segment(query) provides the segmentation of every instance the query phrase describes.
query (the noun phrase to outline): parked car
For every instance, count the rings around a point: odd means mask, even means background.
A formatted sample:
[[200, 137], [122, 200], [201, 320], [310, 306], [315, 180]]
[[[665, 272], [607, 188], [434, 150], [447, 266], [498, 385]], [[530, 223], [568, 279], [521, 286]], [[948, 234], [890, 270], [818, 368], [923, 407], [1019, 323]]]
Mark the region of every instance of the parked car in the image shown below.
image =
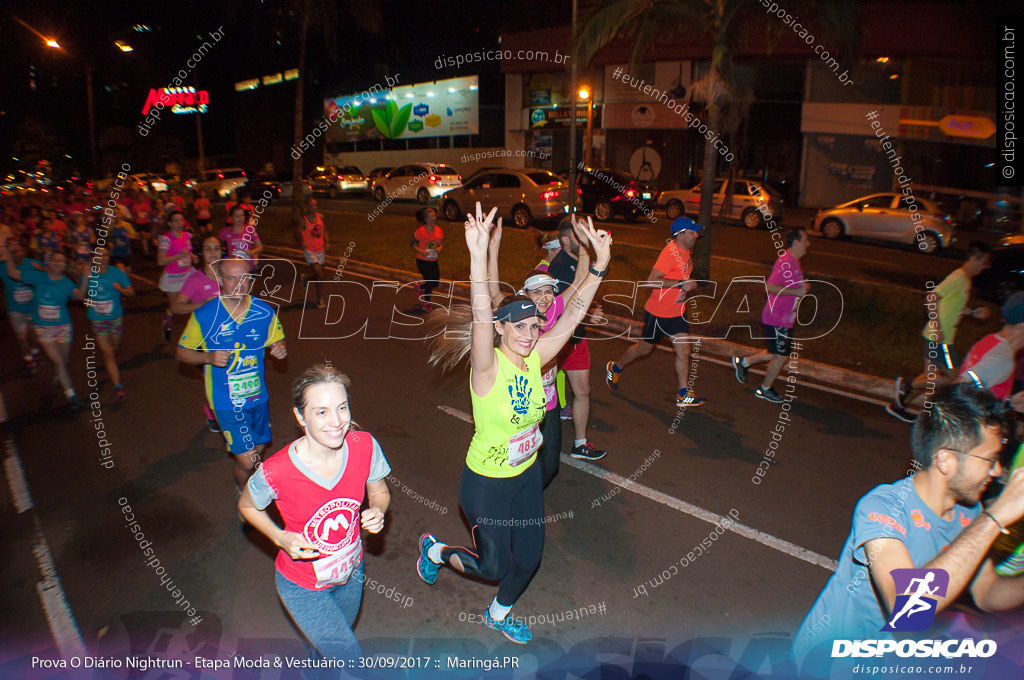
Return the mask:
[[282, 192], [282, 187], [276, 176], [271, 173], [260, 173], [250, 177], [247, 176], [247, 180], [245, 184], [239, 191], [243, 191], [250, 199], [255, 200], [265, 196], [270, 200], [278, 198]]
[[903, 195], [899, 193], [880, 193], [862, 197], [835, 207], [818, 211], [812, 222], [812, 228], [826, 238], [837, 239], [853, 236], [865, 237], [906, 244], [914, 244], [922, 253], [934, 253], [951, 244], [954, 239], [954, 223], [950, 215], [946, 214], [931, 200], [915, 197], [921, 219], [915, 223]]
[[445, 192], [462, 186], [462, 178], [452, 167], [442, 163], [415, 163], [396, 167], [378, 181], [373, 191], [375, 200], [382, 201], [389, 197], [396, 199], [415, 199], [422, 204], [439, 197]]
[[[776, 223], [780, 223], [784, 213], [783, 201], [779, 193], [757, 180], [741, 178], [732, 179], [732, 195], [730, 209], [723, 215], [723, 208], [728, 192], [730, 178], [716, 178], [714, 185], [714, 195], [712, 203], [712, 216], [740, 223], [749, 228], [761, 228], [764, 223], [763, 210], [769, 214]], [[664, 207], [667, 217], [672, 220], [684, 215], [696, 217], [699, 212], [703, 186], [699, 184], [690, 189], [664, 191], [659, 194], [658, 204]]]
[[130, 174], [127, 181], [137, 189], [158, 192], [168, 191], [168, 184], [166, 180], [157, 175], [149, 173]]
[[360, 193], [369, 191], [370, 185], [368, 177], [356, 166], [330, 166], [323, 168], [319, 168], [309, 178], [310, 185], [314, 193], [326, 193], [332, 198], [336, 198], [344, 194]]
[[218, 198], [225, 199], [234, 191], [244, 186], [247, 182], [246, 172], [240, 168], [219, 168], [204, 171], [197, 179], [194, 187], [196, 191], [205, 190], [210, 198]]
[[657, 194], [652, 185], [635, 179], [627, 173], [613, 169], [584, 167], [577, 174], [576, 185], [579, 189], [583, 212], [593, 213], [595, 219], [602, 221], [612, 220], [615, 215], [622, 215], [627, 221], [636, 221], [642, 213], [653, 210], [653, 200]]
[[375, 187], [377, 182], [394, 168], [391, 166], [384, 166], [372, 169], [367, 175], [367, 178], [370, 183], [371, 192]]
[[447, 220], [456, 222], [464, 220], [467, 212], [471, 211], [477, 200], [487, 207], [498, 206], [498, 215], [519, 227], [529, 226], [534, 220], [541, 221], [557, 220], [568, 213], [568, 184], [549, 171], [537, 169], [501, 169], [480, 169], [460, 187], [446, 192], [441, 199], [441, 212]]

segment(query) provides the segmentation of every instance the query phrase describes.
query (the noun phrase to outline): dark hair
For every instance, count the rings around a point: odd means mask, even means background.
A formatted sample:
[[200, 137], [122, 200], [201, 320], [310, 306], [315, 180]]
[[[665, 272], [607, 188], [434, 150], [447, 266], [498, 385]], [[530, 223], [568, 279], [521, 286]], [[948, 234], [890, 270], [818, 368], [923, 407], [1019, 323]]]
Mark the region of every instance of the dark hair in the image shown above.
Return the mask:
[[572, 222], [570, 217], [563, 217], [558, 224], [558, 234], [559, 238], [570, 235], [574, 233]]
[[315, 385], [325, 383], [335, 383], [343, 385], [347, 390], [350, 386], [351, 382], [347, 375], [341, 373], [328, 361], [312, 365], [308, 368], [294, 381], [292, 391], [293, 406], [302, 414], [307, 404], [306, 397], [306, 390]]
[[233, 218], [234, 213], [237, 211], [241, 211], [246, 221], [250, 220], [250, 211], [244, 208], [241, 205], [237, 204], [232, 207], [229, 216]]
[[185, 219], [183, 213], [179, 210], [173, 210], [166, 216], [166, 220], [169, 225], [175, 215], [181, 215]]
[[978, 388], [968, 383], [962, 383], [940, 389], [936, 394], [930, 408], [926, 407], [916, 421], [912, 431], [911, 444], [914, 459], [925, 469], [931, 467], [937, 450], [948, 448], [964, 451], [972, 449], [980, 443], [985, 427], [997, 426], [1006, 432], [1010, 423], [1010, 409], [1006, 402], [994, 396], [990, 391]]
[[786, 232], [784, 238], [786, 249], [790, 248], [806, 233], [804, 228], [800, 227], [793, 228]]
[[966, 254], [967, 259], [982, 257], [990, 251], [990, 247], [985, 243], [981, 241], [975, 240], [969, 244], [966, 251], [967, 255]]

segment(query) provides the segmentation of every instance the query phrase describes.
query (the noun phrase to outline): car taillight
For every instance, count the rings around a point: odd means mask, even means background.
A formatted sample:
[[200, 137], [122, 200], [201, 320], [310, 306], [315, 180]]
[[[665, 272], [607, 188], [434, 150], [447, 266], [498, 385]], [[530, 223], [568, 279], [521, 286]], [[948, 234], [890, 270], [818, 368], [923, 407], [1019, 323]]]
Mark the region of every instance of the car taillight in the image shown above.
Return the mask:
[[626, 197], [632, 198], [636, 197], [637, 193], [635, 189], [631, 188], [628, 188], [623, 192]]
[[435, 175], [430, 175], [428, 179], [429, 182], [433, 184], [437, 182], [439, 178]]
[[548, 200], [557, 199], [560, 192], [557, 190], [550, 190], [544, 192], [540, 194], [540, 200]]
[[461, 185], [463, 179], [461, 175], [458, 175], [458, 181]]
[[582, 195], [582, 190], [579, 188], [577, 188], [576, 190], [577, 192], [577, 196]]

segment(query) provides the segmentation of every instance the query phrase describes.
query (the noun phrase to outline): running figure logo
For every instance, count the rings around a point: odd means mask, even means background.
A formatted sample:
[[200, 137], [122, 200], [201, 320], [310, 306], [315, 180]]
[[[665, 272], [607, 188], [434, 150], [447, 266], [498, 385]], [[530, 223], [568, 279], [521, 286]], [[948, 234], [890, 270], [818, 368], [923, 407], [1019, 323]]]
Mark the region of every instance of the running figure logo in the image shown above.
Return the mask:
[[895, 584], [897, 594], [891, 618], [881, 630], [903, 632], [924, 631], [931, 625], [935, 617], [938, 598], [946, 596], [949, 583], [948, 573], [942, 569], [895, 569], [890, 572]]

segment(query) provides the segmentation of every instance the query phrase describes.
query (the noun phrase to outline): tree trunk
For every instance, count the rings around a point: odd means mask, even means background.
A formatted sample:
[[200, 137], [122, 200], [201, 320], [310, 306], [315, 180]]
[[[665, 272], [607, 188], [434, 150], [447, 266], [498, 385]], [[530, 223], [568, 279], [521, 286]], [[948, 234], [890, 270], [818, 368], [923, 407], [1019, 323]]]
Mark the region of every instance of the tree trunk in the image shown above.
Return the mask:
[[303, 205], [305, 194], [302, 178], [303, 160], [302, 153], [299, 146], [302, 138], [303, 128], [304, 92], [306, 72], [306, 52], [309, 23], [309, 0], [305, 0], [302, 5], [302, 14], [300, 26], [298, 65], [299, 76], [296, 82], [296, 90], [294, 115], [292, 184], [293, 188], [291, 225], [297, 224], [303, 212]]
[[[717, 163], [719, 152], [712, 143], [705, 140], [701, 192], [701, 200], [698, 218], [698, 222], [706, 227], [702, 236], [696, 243], [692, 254], [694, 267], [693, 278], [704, 280], [711, 280], [710, 262], [712, 247], [712, 226], [711, 222], [714, 194], [714, 186], [718, 169]], [[717, 30], [712, 56], [710, 78], [719, 83], [728, 83], [728, 76], [726, 69], [729, 58], [729, 53], [726, 35], [722, 30]], [[717, 134], [722, 135], [723, 109], [720, 96], [714, 96], [708, 105], [709, 113], [708, 127]], [[718, 88], [710, 88], [718, 95]]]

